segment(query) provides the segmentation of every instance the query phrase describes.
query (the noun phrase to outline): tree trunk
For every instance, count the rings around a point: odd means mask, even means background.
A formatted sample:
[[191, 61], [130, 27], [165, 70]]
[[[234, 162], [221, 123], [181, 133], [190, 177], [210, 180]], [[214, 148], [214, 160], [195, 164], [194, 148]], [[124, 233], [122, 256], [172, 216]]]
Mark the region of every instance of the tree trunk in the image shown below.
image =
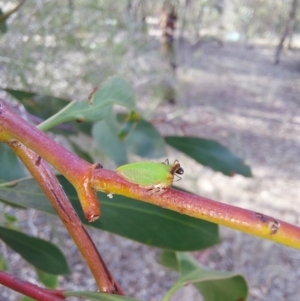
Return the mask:
[[279, 64], [280, 59], [280, 55], [283, 48], [284, 42], [287, 36], [291, 36], [292, 34], [293, 28], [294, 26], [296, 13], [298, 4], [298, 0], [293, 0], [291, 4], [291, 7], [288, 20], [287, 20], [285, 29], [278, 45], [276, 51], [275, 56], [275, 60], [274, 65]]

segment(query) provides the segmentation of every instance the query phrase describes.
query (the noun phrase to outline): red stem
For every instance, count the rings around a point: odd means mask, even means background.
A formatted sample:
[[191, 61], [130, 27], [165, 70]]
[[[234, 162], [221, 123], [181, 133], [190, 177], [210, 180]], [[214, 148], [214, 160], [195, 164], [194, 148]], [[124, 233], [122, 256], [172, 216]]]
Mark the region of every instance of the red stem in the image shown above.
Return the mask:
[[40, 186], [51, 203], [73, 239], [82, 255], [86, 261], [98, 285], [100, 291], [122, 295], [123, 293], [121, 289], [112, 276], [106, 266], [102, 258], [88, 233], [83, 226], [73, 207], [57, 179], [51, 171], [47, 163], [39, 156], [19, 142], [15, 141], [8, 143], [9, 145], [22, 161]]
[[215, 201], [199, 196], [173, 189], [169, 189], [162, 194], [156, 193], [140, 187], [127, 181], [120, 177], [115, 172], [108, 170], [103, 169], [99, 170], [94, 170], [92, 178], [93, 183], [92, 186], [96, 189], [106, 193], [119, 194], [138, 200], [146, 202], [187, 215], [222, 225], [253, 235], [274, 241], [296, 248], [300, 249], [300, 228], [275, 218], [259, 213]]
[[89, 222], [98, 218], [100, 214], [100, 208], [95, 191], [93, 189], [90, 185], [90, 178], [92, 170], [98, 166], [97, 164], [93, 166], [61, 146], [52, 139], [32, 125], [28, 123], [14, 112], [4, 100], [0, 101], [0, 141], [9, 142], [16, 140], [22, 143], [27, 147], [31, 149], [47, 161], [70, 181], [77, 191], [85, 216]]
[[22, 294], [32, 298], [39, 301], [60, 301], [65, 300], [65, 298], [63, 294], [63, 291], [45, 289], [33, 284], [14, 277], [4, 272], [0, 271], [0, 283], [5, 286], [10, 288]]

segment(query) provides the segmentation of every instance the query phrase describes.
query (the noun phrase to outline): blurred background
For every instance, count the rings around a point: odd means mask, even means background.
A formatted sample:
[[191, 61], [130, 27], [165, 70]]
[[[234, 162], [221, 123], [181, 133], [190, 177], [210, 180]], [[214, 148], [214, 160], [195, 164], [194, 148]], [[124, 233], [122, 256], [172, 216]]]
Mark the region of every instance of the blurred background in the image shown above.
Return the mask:
[[[148, 1], [144, 0], [96, 1], [80, 0], [56, 1], [38, 0], [19, 1], [0, 1], [2, 16], [0, 39], [0, 87], [24, 90], [75, 100], [86, 99], [92, 90], [111, 75], [120, 75], [133, 86], [138, 107], [144, 112], [144, 116], [163, 134], [189, 135], [217, 140], [241, 157], [252, 168], [253, 178], [228, 177], [201, 166], [183, 155], [168, 150], [172, 161], [175, 155], [186, 171], [179, 185], [197, 194], [234, 205], [264, 213], [300, 226], [298, 198], [300, 191], [300, 10], [298, 0], [279, 0], [198, 0]], [[239, 272], [245, 275], [249, 284], [251, 301], [266, 300], [297, 300], [300, 292], [299, 252], [292, 249], [221, 227], [222, 243], [207, 251], [195, 254], [196, 258], [207, 267]], [[176, 273], [170, 273], [156, 263], [157, 250], [107, 233], [94, 232], [100, 250], [116, 278], [129, 296], [146, 300], [159, 300], [176, 278]], [[61, 279], [61, 285], [70, 288], [95, 290], [93, 282], [89, 277], [74, 246], [66, 242], [65, 248], [70, 255], [75, 273], [67, 279]], [[19, 219], [28, 221], [28, 229], [46, 238], [50, 229], [42, 228], [43, 220], [38, 213], [31, 211], [27, 217], [20, 213]], [[10, 268], [20, 272], [20, 276], [29, 279], [34, 276], [19, 257], [1, 245], [0, 252], [15, 262]], [[189, 285], [175, 295], [174, 300], [201, 300]], [[5, 300], [19, 300], [9, 290], [0, 288]], [[6, 99], [10, 97], [0, 89], [0, 97]], [[19, 4], [23, 3], [15, 12], [4, 17]]]

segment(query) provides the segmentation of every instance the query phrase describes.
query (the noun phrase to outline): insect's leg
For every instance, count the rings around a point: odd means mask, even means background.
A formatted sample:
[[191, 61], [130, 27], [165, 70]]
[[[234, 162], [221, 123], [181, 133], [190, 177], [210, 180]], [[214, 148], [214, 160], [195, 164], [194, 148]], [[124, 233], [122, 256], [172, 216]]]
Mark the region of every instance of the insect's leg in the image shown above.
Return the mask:
[[169, 160], [167, 158], [164, 163], [163, 161], [163, 164], [169, 165]]
[[166, 191], [166, 187], [159, 186], [161, 185], [159, 183], [158, 185], [154, 185], [150, 188], [147, 189], [147, 191], [153, 194], [157, 194], [159, 195], [165, 192]]
[[174, 176], [178, 177], [177, 178], [175, 181], [177, 182], [181, 180], [182, 178], [175, 173]]

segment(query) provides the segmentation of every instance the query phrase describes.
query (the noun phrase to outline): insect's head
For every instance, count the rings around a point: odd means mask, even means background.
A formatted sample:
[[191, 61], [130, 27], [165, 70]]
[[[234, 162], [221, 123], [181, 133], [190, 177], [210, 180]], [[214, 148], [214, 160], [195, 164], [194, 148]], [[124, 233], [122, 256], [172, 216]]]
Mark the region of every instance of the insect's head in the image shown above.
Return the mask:
[[175, 173], [181, 175], [184, 173], [184, 170], [181, 166], [180, 168], [180, 164], [178, 169], [176, 169]]
[[174, 171], [177, 175], [182, 175], [184, 173], [184, 169], [180, 166], [180, 164], [178, 160], [175, 160], [174, 165], [175, 166]]

